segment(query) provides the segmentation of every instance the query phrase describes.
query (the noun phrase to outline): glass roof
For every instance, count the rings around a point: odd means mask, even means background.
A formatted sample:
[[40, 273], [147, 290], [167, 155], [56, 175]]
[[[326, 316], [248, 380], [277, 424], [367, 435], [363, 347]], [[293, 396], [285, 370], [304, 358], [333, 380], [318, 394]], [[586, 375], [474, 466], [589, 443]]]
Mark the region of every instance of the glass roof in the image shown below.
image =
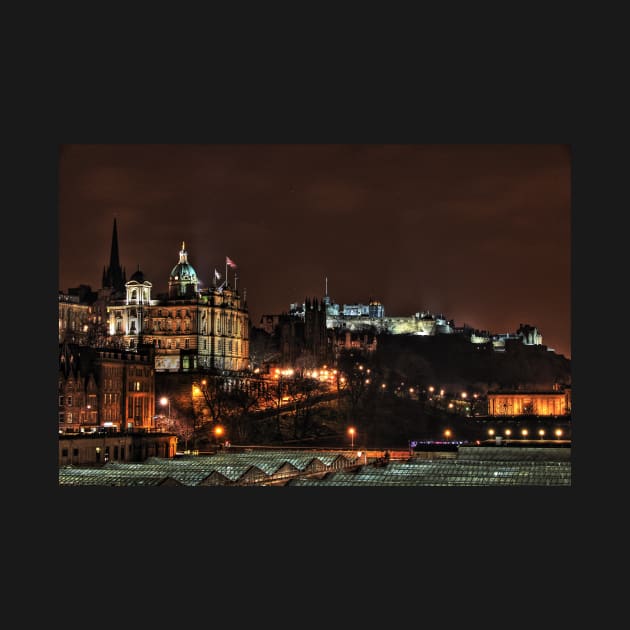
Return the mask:
[[393, 460], [382, 466], [364, 465], [340, 452], [265, 450], [242, 453], [222, 452], [215, 455], [189, 456], [172, 459], [152, 457], [143, 462], [125, 463], [112, 461], [101, 467], [82, 468], [75, 466], [59, 467], [59, 485], [107, 485], [111, 486], [177, 484], [191, 486], [221, 483], [251, 485], [276, 481], [283, 485], [334, 486], [449, 486], [548, 485], [571, 486], [570, 448], [460, 447], [456, 458], [443, 458], [429, 459], [413, 456], [406, 460]]

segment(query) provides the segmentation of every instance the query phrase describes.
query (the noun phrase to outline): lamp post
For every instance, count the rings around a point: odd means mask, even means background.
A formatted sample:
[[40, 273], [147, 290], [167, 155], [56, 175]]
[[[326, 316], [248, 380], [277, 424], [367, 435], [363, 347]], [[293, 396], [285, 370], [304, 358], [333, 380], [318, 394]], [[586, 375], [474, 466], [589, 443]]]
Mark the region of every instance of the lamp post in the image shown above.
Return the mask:
[[350, 427], [348, 430], [349, 435], [350, 433], [351, 439], [351, 450], [353, 450], [354, 446], [354, 436], [356, 432], [356, 430], [354, 427]]
[[160, 400], [160, 405], [163, 407], [168, 406], [168, 419], [169, 427], [170, 429], [171, 417], [171, 403], [169, 398], [165, 397], [161, 397]]
[[213, 432], [215, 437], [215, 441], [218, 447], [219, 438], [224, 434], [224, 430], [222, 426], [219, 425], [214, 428]]

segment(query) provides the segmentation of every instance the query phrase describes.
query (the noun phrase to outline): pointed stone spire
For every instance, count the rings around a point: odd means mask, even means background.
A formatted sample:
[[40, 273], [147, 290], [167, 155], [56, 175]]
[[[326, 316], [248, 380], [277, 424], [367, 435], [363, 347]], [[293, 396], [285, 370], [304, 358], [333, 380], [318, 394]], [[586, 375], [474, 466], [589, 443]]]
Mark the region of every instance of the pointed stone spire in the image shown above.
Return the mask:
[[114, 218], [112, 238], [112, 242], [110, 256], [110, 269], [118, 268], [120, 266], [119, 257], [118, 243], [117, 230], [117, 225], [116, 218]]
[[120, 267], [118, 240], [117, 233], [117, 220], [114, 218], [110, 256], [110, 261], [109, 266], [103, 276], [103, 288], [111, 288], [115, 294], [123, 295], [125, 290], [126, 272]]

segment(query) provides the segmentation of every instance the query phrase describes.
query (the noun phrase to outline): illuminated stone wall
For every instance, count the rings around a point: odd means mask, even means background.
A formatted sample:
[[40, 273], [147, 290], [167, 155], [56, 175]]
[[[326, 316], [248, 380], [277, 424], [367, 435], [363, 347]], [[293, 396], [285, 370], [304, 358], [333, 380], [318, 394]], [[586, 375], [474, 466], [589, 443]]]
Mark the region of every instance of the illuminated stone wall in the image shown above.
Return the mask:
[[506, 416], [529, 415], [554, 416], [567, 414], [570, 410], [567, 406], [567, 397], [565, 392], [541, 393], [531, 392], [533, 393], [488, 393], [488, 412], [490, 416]]
[[377, 333], [404, 334], [433, 335], [437, 332], [435, 319], [424, 319], [413, 316], [407, 317], [385, 317], [381, 318], [371, 317], [346, 317], [342, 316], [332, 317], [327, 317], [327, 328], [335, 328], [343, 330], [355, 331], [359, 331], [371, 328], [375, 329]]

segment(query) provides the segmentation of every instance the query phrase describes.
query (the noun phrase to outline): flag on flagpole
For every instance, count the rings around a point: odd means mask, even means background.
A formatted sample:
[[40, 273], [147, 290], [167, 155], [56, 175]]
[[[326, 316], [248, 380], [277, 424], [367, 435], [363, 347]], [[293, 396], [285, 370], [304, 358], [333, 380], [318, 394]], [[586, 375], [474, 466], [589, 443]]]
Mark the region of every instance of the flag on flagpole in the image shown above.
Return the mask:
[[221, 280], [221, 275], [215, 268], [214, 271], [215, 279], [219, 280], [220, 278]]
[[226, 258], [226, 263], [230, 268], [235, 269], [237, 268], [237, 266], [227, 255]]

